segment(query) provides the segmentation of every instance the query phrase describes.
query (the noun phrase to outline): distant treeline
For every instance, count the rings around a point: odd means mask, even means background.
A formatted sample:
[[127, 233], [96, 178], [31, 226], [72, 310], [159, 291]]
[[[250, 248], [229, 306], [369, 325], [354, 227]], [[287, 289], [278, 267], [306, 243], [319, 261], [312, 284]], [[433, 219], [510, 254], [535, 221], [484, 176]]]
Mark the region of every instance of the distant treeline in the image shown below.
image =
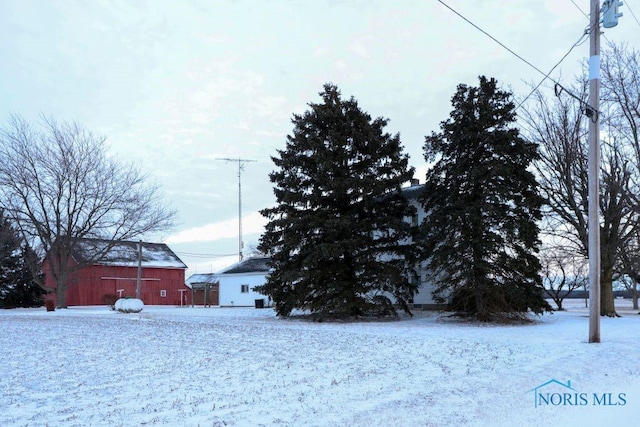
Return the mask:
[[[567, 297], [567, 291], [560, 291], [560, 297], [568, 299], [583, 299], [588, 298], [588, 291], [580, 290], [573, 290]], [[632, 293], [627, 290], [616, 290], [612, 292], [614, 293], [614, 298], [625, 298], [632, 299]], [[550, 298], [552, 297], [548, 290], [545, 290], [545, 297]]]

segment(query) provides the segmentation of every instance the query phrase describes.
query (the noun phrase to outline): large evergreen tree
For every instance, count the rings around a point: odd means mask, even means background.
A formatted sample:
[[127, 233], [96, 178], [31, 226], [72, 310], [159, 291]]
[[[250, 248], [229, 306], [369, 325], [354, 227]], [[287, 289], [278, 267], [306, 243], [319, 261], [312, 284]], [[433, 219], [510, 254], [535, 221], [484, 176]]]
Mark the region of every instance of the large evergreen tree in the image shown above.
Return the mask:
[[272, 158], [277, 168], [270, 176], [277, 202], [276, 207], [261, 211], [269, 220], [259, 246], [260, 250], [271, 255], [273, 271], [261, 291], [273, 299], [278, 315], [287, 316], [294, 309], [307, 309], [317, 318], [396, 314], [395, 303], [409, 313], [408, 303], [417, 289], [408, 279], [407, 268], [411, 251], [409, 243], [410, 225], [404, 219], [412, 214], [413, 210], [401, 193], [401, 186], [413, 177], [413, 169], [408, 167], [408, 156], [403, 152], [399, 136], [383, 132], [388, 120], [381, 118], [373, 119], [360, 109], [355, 99], [343, 100], [337, 86], [326, 84], [321, 94], [322, 104], [309, 104], [310, 109], [301, 115], [293, 115], [294, 129], [284, 150], [278, 150], [278, 156]]
[[538, 313], [551, 309], [542, 296], [543, 291], [540, 273], [541, 265], [536, 255], [539, 245], [537, 220], [541, 218], [540, 210], [542, 202], [536, 191], [537, 184], [534, 175], [527, 169], [537, 155], [537, 146], [522, 139], [513, 124], [516, 118], [511, 94], [498, 88], [496, 80], [479, 77], [479, 88], [460, 84], [452, 100], [453, 109], [449, 118], [441, 123], [441, 131], [425, 138], [425, 157], [428, 162], [436, 162], [427, 174], [424, 194], [421, 199], [426, 215], [420, 229], [420, 245], [427, 270], [436, 286], [435, 296], [441, 300], [449, 299], [456, 311], [474, 316], [483, 321], [507, 317], [520, 317], [529, 310]]
[[22, 240], [1, 209], [0, 212], [0, 308], [31, 307], [42, 306], [43, 289], [33, 280], [33, 274], [27, 261], [28, 257], [35, 257], [34, 253]]

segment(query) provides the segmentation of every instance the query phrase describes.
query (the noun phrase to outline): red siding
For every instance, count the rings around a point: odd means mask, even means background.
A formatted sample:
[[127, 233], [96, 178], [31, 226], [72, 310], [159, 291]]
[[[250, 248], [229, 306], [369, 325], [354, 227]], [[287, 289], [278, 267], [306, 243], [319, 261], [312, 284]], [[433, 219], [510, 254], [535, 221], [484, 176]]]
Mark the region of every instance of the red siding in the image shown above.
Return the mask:
[[[78, 272], [76, 276], [67, 286], [67, 296], [66, 301], [68, 306], [87, 305], [104, 305], [103, 299], [105, 295], [112, 295], [126, 297], [136, 297], [136, 289], [137, 267], [124, 267], [96, 265], [84, 268]], [[180, 305], [180, 299], [183, 294], [183, 304], [188, 304], [189, 293], [185, 283], [185, 269], [153, 268], [142, 268], [141, 298], [145, 305]], [[47, 286], [54, 287], [47, 275]], [[185, 290], [182, 294], [179, 290]], [[165, 291], [163, 297], [161, 291]]]

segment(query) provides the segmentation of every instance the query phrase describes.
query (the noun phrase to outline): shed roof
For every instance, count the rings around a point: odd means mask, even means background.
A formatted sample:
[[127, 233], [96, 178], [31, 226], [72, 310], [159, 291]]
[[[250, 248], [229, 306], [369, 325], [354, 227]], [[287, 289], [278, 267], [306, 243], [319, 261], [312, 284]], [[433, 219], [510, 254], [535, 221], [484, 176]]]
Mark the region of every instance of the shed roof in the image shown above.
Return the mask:
[[189, 277], [186, 281], [187, 286], [191, 287], [192, 285], [201, 284], [214, 284], [218, 282], [217, 276], [213, 273], [208, 273], [204, 274], [194, 274]]
[[252, 257], [243, 260], [233, 265], [222, 270], [217, 273], [218, 275], [229, 274], [252, 273], [267, 272], [272, 271], [268, 264], [270, 257]]
[[[138, 265], [138, 242], [132, 241], [112, 241], [100, 239], [82, 239], [75, 247], [73, 257], [77, 262], [82, 263], [88, 262], [94, 258], [96, 253], [104, 251], [109, 245], [113, 245], [100, 260], [90, 262], [94, 265], [101, 265], [135, 267]], [[142, 267], [148, 268], [152, 267], [157, 268], [181, 268], [186, 269], [187, 267], [173, 251], [165, 243], [156, 243], [142, 242]]]

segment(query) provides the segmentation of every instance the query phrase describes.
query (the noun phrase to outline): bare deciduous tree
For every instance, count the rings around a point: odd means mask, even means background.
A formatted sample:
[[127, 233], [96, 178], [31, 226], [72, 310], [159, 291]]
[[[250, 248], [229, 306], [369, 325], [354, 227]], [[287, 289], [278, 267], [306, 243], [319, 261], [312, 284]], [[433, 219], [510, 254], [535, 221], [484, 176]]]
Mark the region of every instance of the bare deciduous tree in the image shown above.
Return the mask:
[[[85, 265], [71, 265], [69, 261], [81, 238], [100, 238], [115, 241], [139, 238], [148, 233], [164, 230], [172, 226], [175, 212], [164, 205], [158, 186], [149, 183], [148, 177], [132, 164], [119, 161], [107, 155], [104, 137], [98, 137], [77, 123], [58, 123], [44, 116], [39, 124], [34, 125], [14, 115], [0, 132], [0, 207], [4, 208], [25, 238], [38, 253], [42, 261], [46, 255], [48, 271], [56, 284], [56, 302], [58, 307], [66, 307], [66, 290], [73, 272]], [[101, 253], [95, 253], [88, 263], [99, 259], [111, 248], [107, 245]]]
[[562, 304], [564, 299], [570, 296], [573, 291], [579, 288], [585, 288], [588, 283], [588, 269], [584, 257], [577, 255], [572, 251], [561, 247], [547, 247], [541, 250], [541, 260], [543, 280], [546, 290], [556, 305], [558, 310], [563, 310]]
[[615, 128], [618, 134], [635, 154], [636, 169], [640, 170], [640, 120], [640, 53], [634, 49], [629, 49], [626, 44], [618, 45], [609, 42], [602, 63], [602, 95], [607, 107], [613, 109], [609, 116], [608, 124]]
[[620, 258], [621, 262], [618, 270], [620, 281], [627, 291], [631, 292], [632, 298], [633, 309], [637, 310], [639, 307], [638, 301], [639, 297], [639, 292], [638, 285], [640, 285], [640, 232], [636, 231], [631, 239], [627, 243], [620, 254]]
[[269, 255], [267, 254], [266, 254], [259, 249], [259, 244], [256, 242], [252, 242], [247, 245], [247, 251], [248, 257], [265, 257]]
[[[543, 230], [550, 235], [562, 239], [576, 251], [586, 257], [588, 253], [588, 214], [587, 120], [591, 119], [581, 114], [584, 104], [562, 93], [551, 101], [537, 91], [533, 106], [524, 108], [521, 117], [525, 126], [524, 135], [540, 145], [540, 160], [535, 164], [541, 192], [547, 203], [546, 222]], [[630, 150], [619, 135], [613, 134], [601, 142], [601, 179], [600, 183], [601, 255], [601, 315], [616, 316], [613, 291], [613, 277], [620, 250], [638, 226], [636, 197], [638, 193], [633, 178], [638, 176], [639, 170], [634, 167]], [[581, 99], [586, 99], [586, 84], [582, 83], [579, 87], [571, 90]]]
[[[630, 177], [631, 184], [635, 190], [631, 195], [635, 209], [636, 222], [640, 222], [640, 213], [637, 208], [640, 204], [640, 52], [634, 49], [630, 49], [627, 44], [617, 44], [609, 42], [601, 65], [602, 77], [602, 94], [606, 107], [610, 110], [606, 124], [610, 134], [614, 133], [622, 142], [629, 152], [628, 159], [635, 173]], [[620, 249], [619, 258], [620, 264], [617, 270], [622, 280], [625, 287], [632, 293], [634, 309], [638, 309], [638, 295], [637, 286], [640, 281], [640, 257], [638, 253], [640, 242], [640, 232], [636, 227], [631, 236]]]

